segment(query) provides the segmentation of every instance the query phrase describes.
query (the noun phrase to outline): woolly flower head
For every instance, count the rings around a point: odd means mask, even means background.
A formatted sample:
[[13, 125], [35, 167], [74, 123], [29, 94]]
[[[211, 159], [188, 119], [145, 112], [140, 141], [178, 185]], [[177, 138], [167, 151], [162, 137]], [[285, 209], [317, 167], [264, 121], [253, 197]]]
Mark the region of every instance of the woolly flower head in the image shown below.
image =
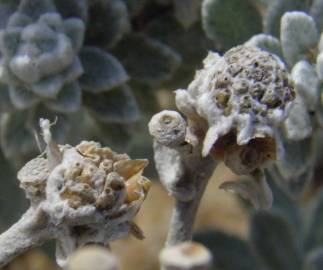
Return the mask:
[[202, 155], [212, 154], [218, 159], [222, 160], [235, 172], [239, 174], [246, 174], [276, 158], [276, 150], [279, 146], [277, 134], [278, 128], [286, 117], [295, 95], [284, 65], [276, 56], [251, 46], [239, 46], [230, 50], [222, 57], [215, 53], [209, 53], [205, 60], [203, 69], [197, 72], [195, 78], [186, 91], [181, 89], [176, 91], [176, 102], [178, 109], [188, 117], [190, 140], [192, 144], [203, 140]]
[[44, 138], [47, 144], [47, 158], [38, 157], [28, 162], [18, 173], [18, 178], [29, 199], [34, 207], [39, 207], [48, 215], [49, 223], [55, 226], [60, 235], [65, 232], [63, 236], [58, 237], [59, 243], [58, 262], [63, 265], [68, 255], [72, 253], [77, 247], [90, 243], [107, 244], [111, 241], [131, 233], [138, 238], [143, 238], [141, 230], [132, 220], [139, 210], [146, 196], [151, 182], [142, 175], [143, 170], [149, 162], [143, 159], [131, 160], [127, 154], [117, 154], [107, 147], [102, 147], [99, 143], [84, 141], [74, 147], [68, 145], [58, 146], [51, 141], [50, 133], [44, 132]]

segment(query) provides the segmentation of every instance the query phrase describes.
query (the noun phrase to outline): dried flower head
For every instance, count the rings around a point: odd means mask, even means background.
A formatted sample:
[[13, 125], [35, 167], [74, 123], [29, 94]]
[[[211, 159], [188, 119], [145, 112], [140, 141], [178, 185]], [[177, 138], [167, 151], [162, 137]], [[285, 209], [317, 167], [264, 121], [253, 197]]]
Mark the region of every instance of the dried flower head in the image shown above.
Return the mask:
[[295, 94], [284, 65], [276, 56], [251, 46], [238, 46], [228, 51], [223, 57], [211, 52], [204, 61], [204, 68], [196, 73], [195, 78], [186, 91], [181, 89], [176, 91], [176, 105], [187, 116], [190, 136], [187, 140], [193, 144], [203, 140], [202, 156], [212, 154], [216, 158], [222, 160], [235, 172], [239, 174], [247, 174], [264, 165], [268, 162], [275, 159], [278, 146], [277, 135], [277, 130], [286, 117]]
[[40, 207], [48, 216], [50, 225], [54, 225], [54, 236], [58, 241], [57, 250], [58, 264], [64, 265], [68, 256], [79, 246], [89, 243], [96, 243], [106, 245], [111, 241], [131, 233], [136, 237], [142, 239], [144, 235], [140, 229], [132, 220], [139, 210], [145, 198], [150, 187], [150, 181], [141, 174], [149, 161], [142, 159], [132, 160], [128, 155], [115, 153], [109, 147], [102, 147], [99, 143], [84, 141], [74, 147], [68, 145], [58, 146], [52, 141], [49, 130], [50, 126], [43, 123], [47, 120], [41, 120], [44, 137], [47, 144], [47, 158], [37, 157], [26, 164], [18, 173], [18, 178], [29, 199], [35, 207]]

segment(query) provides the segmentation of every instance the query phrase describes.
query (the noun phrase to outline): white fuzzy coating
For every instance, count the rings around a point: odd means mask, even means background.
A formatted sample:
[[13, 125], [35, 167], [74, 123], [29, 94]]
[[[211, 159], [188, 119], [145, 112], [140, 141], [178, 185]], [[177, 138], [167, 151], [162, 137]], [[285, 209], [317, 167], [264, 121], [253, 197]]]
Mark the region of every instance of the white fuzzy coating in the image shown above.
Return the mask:
[[168, 270], [199, 270], [205, 270], [212, 265], [212, 255], [210, 251], [202, 245], [198, 243], [192, 242], [184, 242], [173, 246], [164, 248], [160, 254], [160, 261], [163, 269]]
[[179, 145], [185, 141], [186, 131], [186, 122], [182, 116], [176, 111], [165, 110], [160, 112], [153, 116], [148, 125], [149, 131], [152, 136], [160, 143], [163, 145]]
[[197, 119], [203, 119], [207, 124], [207, 129], [203, 144], [202, 156], [209, 154], [213, 146], [220, 137], [232, 132], [236, 133], [236, 144], [245, 145], [254, 138], [274, 137], [278, 128], [286, 117], [294, 97], [294, 91], [289, 79], [287, 71], [283, 63], [276, 56], [252, 46], [239, 46], [230, 50], [222, 57], [216, 53], [210, 52], [204, 61], [204, 68], [199, 70], [187, 90], [176, 90], [176, 105], [191, 121], [191, 125], [199, 126]]

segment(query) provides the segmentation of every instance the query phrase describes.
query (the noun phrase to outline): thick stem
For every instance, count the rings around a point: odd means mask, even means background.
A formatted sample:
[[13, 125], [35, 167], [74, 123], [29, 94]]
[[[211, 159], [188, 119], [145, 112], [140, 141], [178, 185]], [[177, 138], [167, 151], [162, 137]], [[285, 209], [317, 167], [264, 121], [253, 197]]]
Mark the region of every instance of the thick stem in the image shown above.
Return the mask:
[[184, 201], [176, 200], [175, 206], [172, 213], [169, 230], [166, 242], [166, 246], [172, 246], [179, 243], [192, 240], [193, 228], [198, 209], [203, 195], [206, 187], [211, 176], [216, 166], [214, 160], [211, 158], [206, 158], [201, 160], [199, 166], [195, 166], [193, 170], [191, 169], [185, 176], [191, 178], [189, 182], [194, 184], [196, 192], [194, 198], [189, 201]]
[[0, 266], [6, 265], [8, 263], [17, 256], [30, 249], [41, 244], [45, 241], [53, 237], [51, 230], [48, 227], [46, 223], [46, 218], [41, 209], [30, 208], [22, 217], [18, 222], [11, 227], [5, 232], [0, 235]]

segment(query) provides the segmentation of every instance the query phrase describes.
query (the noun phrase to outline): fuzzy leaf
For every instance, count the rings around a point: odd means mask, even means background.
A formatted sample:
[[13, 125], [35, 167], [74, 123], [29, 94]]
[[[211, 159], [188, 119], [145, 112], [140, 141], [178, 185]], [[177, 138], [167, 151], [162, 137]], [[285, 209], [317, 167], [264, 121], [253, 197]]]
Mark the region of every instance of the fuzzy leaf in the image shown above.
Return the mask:
[[36, 21], [39, 17], [41, 15], [48, 12], [55, 12], [56, 10], [55, 6], [51, 0], [22, 0], [19, 6], [18, 11], [31, 17]]
[[65, 32], [69, 37], [72, 43], [75, 50], [78, 51], [80, 50], [83, 44], [85, 32], [85, 26], [82, 20], [76, 19], [77, 18], [72, 18], [64, 21], [64, 24]]
[[272, 53], [282, 58], [282, 52], [280, 42], [278, 39], [272, 36], [264, 34], [259, 34], [254, 36], [245, 43], [246, 45], [255, 46], [270, 53]]
[[232, 270], [255, 270], [259, 268], [247, 243], [236, 237], [219, 231], [213, 230], [208, 230], [197, 233], [194, 237], [194, 241], [201, 243], [208, 248], [211, 252], [214, 258], [213, 265], [211, 269]]
[[82, 94], [81, 89], [78, 83], [79, 82], [72, 82], [72, 83], [64, 85], [64, 86], [61, 90], [58, 95], [55, 99], [46, 101], [46, 105], [51, 109], [58, 112], [67, 113], [75, 112], [80, 109], [81, 104]]
[[318, 248], [313, 250], [307, 255], [306, 260], [306, 265], [304, 269], [309, 270], [320, 270], [322, 269], [323, 261], [323, 248], [321, 247]]
[[90, 6], [89, 13], [89, 17], [91, 21], [87, 28], [87, 41], [89, 45], [97, 46], [110, 47], [114, 46], [130, 28], [130, 23], [126, 5], [123, 1], [119, 0], [114, 0], [112, 1], [96, 1]]
[[22, 86], [10, 86], [9, 90], [9, 94], [11, 102], [17, 109], [21, 110], [29, 108], [33, 106], [39, 102], [39, 98], [33, 93], [29, 90], [25, 88]]
[[297, 91], [297, 94], [301, 95], [306, 103], [307, 107], [309, 111], [315, 111], [319, 100], [319, 82], [316, 71], [314, 66], [310, 64], [306, 61], [300, 61], [293, 67], [291, 76], [294, 84]]
[[20, 157], [29, 153], [32, 149], [36, 149], [36, 145], [34, 137], [31, 131], [26, 127], [26, 123], [28, 122], [28, 118], [29, 114], [25, 111], [18, 111], [1, 116], [1, 123], [0, 127], [1, 137], [1, 147], [4, 153], [7, 158]]
[[305, 59], [309, 58], [311, 55], [311, 50], [315, 49], [317, 45], [319, 37], [319, 34], [316, 28], [315, 23], [312, 17], [303, 12], [294, 11], [285, 13], [281, 20], [281, 40], [282, 50], [287, 64], [291, 67], [299, 61]]
[[282, 216], [265, 211], [258, 211], [251, 217], [250, 232], [250, 241], [254, 251], [260, 259], [269, 269], [276, 270], [300, 270], [302, 267], [302, 257], [296, 240], [297, 238], [292, 229], [285, 219]]
[[98, 48], [92, 47], [84, 47], [80, 53], [80, 57], [84, 70], [84, 75], [80, 78], [81, 88], [86, 91], [92, 93], [99, 93], [107, 91], [124, 83], [128, 80], [127, 74], [123, 67], [120, 63], [115, 57], [108, 53]]
[[261, 29], [262, 21], [261, 16], [256, 7], [248, 0], [204, 0], [202, 4], [202, 17], [203, 27], [207, 35], [210, 39], [214, 40], [220, 49], [225, 50], [244, 42], [254, 35], [262, 32], [262, 27]]
[[132, 79], [151, 85], [154, 85], [170, 79], [179, 66], [181, 60], [179, 55], [174, 51], [172, 49], [156, 40], [150, 38], [139, 34], [134, 34], [128, 36], [119, 43], [115, 51], [116, 54], [129, 73]]
[[57, 96], [63, 85], [63, 78], [59, 75], [55, 76], [54, 76], [46, 78], [36, 83], [31, 86], [31, 90], [37, 95], [44, 98], [53, 98]]
[[307, 139], [299, 141], [284, 141], [284, 153], [275, 164], [278, 171], [280, 175], [274, 177], [278, 185], [293, 198], [297, 199], [302, 196], [306, 188], [311, 182], [313, 174], [314, 155], [312, 149], [311, 139]]
[[322, 15], [323, 11], [323, 1], [321, 0], [313, 0], [312, 3], [310, 10], [310, 12], [309, 12], [312, 18], [315, 20], [317, 28], [318, 28], [319, 32], [321, 32], [323, 28], [323, 19]]
[[9, 93], [9, 89], [7, 85], [0, 83], [0, 113], [7, 112], [11, 112], [14, 108], [11, 101]]
[[309, 212], [309, 217], [308, 221], [306, 225], [305, 236], [305, 243], [304, 245], [306, 250], [310, 250], [312, 249], [323, 245], [323, 218], [322, 214], [323, 208], [323, 192], [321, 191], [316, 197], [314, 203], [313, 201], [312, 207], [308, 210]]
[[283, 131], [285, 136], [288, 140], [295, 141], [303, 140], [311, 136], [313, 131], [312, 126], [312, 122], [308, 110], [306, 103], [303, 97], [297, 94], [295, 101], [293, 104], [289, 114], [287, 118], [283, 124]]
[[188, 28], [199, 20], [200, 8], [201, 0], [185, 0], [187, 1], [179, 0], [174, 0], [174, 2], [175, 16], [178, 21], [184, 28]]
[[26, 15], [19, 12], [14, 12], [10, 17], [7, 24], [7, 27], [23, 27], [28, 25], [32, 23], [32, 19]]
[[138, 119], [139, 114], [136, 102], [131, 90], [128, 86], [124, 86], [105, 93], [94, 95], [96, 94], [86, 94], [84, 100], [85, 104], [93, 115], [100, 121], [108, 123], [127, 123], [132, 122]]
[[284, 14], [286, 12], [296, 10], [305, 10], [306, 6], [304, 0], [269, 0], [268, 3], [268, 9], [266, 14], [264, 18], [264, 29], [265, 33], [273, 35], [276, 37], [280, 37], [280, 30], [281, 18]]
[[15, 54], [17, 49], [19, 45], [20, 39], [20, 30], [19, 30], [16, 28], [12, 29], [0, 30], [0, 49], [1, 53], [7, 57], [11, 57]]

